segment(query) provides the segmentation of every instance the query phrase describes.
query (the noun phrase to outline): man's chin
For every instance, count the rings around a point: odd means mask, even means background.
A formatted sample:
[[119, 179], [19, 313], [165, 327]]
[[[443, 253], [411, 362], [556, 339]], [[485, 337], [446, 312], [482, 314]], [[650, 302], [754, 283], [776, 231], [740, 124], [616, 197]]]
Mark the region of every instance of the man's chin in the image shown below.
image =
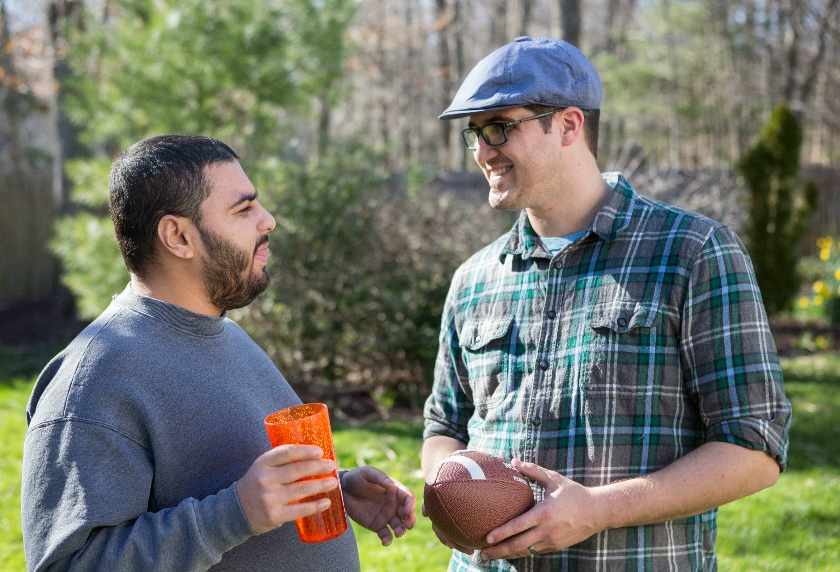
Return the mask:
[[490, 187], [488, 197], [488, 201], [491, 207], [495, 210], [519, 210], [515, 204], [512, 196], [510, 190], [506, 189], [501, 189]]

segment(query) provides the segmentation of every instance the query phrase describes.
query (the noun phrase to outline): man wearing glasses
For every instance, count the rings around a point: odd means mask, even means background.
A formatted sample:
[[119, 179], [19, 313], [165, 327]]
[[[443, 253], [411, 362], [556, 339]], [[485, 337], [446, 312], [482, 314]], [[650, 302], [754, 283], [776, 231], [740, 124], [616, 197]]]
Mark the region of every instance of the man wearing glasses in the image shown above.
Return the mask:
[[596, 69], [578, 49], [560, 40], [522, 38], [492, 52], [475, 66], [440, 119], [469, 118], [463, 139], [489, 182], [489, 201], [493, 208], [522, 211], [512, 230], [468, 259], [455, 274], [444, 309], [433, 390], [425, 406], [424, 474], [453, 451], [468, 448], [510, 459], [533, 483], [537, 506], [488, 534], [489, 548], [477, 553], [437, 534], [453, 552], [450, 571], [715, 570], [716, 507], [773, 485], [786, 461], [791, 406], [783, 393], [781, 372], [751, 263], [742, 243], [726, 225], [638, 195], [620, 173], [600, 174], [596, 161], [601, 85]]

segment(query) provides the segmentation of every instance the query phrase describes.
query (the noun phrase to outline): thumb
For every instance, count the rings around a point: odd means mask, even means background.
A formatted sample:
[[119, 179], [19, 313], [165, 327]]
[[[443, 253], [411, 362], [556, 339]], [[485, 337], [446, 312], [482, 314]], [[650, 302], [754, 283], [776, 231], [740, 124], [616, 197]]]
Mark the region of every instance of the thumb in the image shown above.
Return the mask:
[[396, 483], [383, 471], [372, 466], [365, 466], [360, 468], [361, 474], [366, 481], [385, 487], [395, 486]]
[[525, 476], [539, 483], [548, 493], [559, 488], [561, 481], [564, 477], [553, 471], [550, 471], [534, 463], [529, 463], [523, 462], [518, 459], [513, 459], [511, 464]]

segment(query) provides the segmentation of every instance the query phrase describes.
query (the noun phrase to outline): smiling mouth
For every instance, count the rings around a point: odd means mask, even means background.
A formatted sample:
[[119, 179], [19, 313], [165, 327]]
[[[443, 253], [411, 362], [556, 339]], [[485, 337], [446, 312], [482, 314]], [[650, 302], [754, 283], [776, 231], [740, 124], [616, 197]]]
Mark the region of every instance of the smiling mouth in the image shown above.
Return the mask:
[[506, 174], [513, 170], [513, 165], [507, 165], [500, 167], [490, 167], [487, 171], [486, 175], [489, 183], [493, 184], [495, 182], [499, 182]]

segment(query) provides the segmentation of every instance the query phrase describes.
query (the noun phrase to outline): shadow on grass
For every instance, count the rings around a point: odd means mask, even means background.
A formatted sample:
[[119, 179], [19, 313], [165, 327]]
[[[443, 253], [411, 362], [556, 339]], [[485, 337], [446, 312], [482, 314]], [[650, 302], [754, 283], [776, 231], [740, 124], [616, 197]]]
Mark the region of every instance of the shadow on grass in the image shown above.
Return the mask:
[[10, 386], [24, 381], [28, 382], [34, 379], [44, 367], [60, 349], [43, 347], [39, 348], [22, 348], [0, 345], [0, 385]]

